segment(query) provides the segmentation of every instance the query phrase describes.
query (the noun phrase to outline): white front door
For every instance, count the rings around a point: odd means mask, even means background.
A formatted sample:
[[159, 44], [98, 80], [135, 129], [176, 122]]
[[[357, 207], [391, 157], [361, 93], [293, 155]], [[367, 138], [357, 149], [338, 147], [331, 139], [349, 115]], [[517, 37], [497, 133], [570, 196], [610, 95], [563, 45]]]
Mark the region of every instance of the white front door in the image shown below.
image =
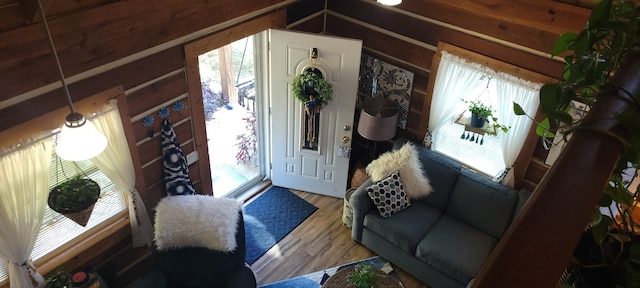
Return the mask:
[[[279, 186], [336, 197], [344, 197], [347, 183], [352, 132], [362, 44], [361, 40], [322, 36], [279, 30], [269, 30], [269, 65], [271, 112], [271, 138], [272, 184]], [[303, 103], [295, 99], [291, 91], [291, 84], [294, 76], [311, 67], [310, 54], [315, 47], [318, 52], [316, 68], [320, 70], [327, 81], [332, 84], [333, 91], [332, 100], [320, 110], [319, 131], [317, 138], [317, 150], [303, 148], [305, 143]]]

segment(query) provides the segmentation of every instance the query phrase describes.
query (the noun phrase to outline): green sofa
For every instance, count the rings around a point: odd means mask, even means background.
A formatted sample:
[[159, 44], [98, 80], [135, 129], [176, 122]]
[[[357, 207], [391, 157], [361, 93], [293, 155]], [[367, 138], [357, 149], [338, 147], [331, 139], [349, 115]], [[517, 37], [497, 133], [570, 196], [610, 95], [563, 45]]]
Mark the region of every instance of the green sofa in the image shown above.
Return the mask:
[[[356, 190], [349, 200], [353, 213], [352, 238], [433, 288], [443, 288], [464, 287], [474, 278], [529, 196], [529, 192], [524, 190], [518, 191], [491, 181], [485, 177], [470, 170], [462, 168], [457, 162], [414, 142], [418, 148], [420, 163], [434, 190], [426, 199], [412, 200], [410, 207], [388, 218], [382, 218], [364, 189], [374, 183], [369, 179]], [[409, 140], [399, 139], [394, 142], [394, 150], [399, 148]]]

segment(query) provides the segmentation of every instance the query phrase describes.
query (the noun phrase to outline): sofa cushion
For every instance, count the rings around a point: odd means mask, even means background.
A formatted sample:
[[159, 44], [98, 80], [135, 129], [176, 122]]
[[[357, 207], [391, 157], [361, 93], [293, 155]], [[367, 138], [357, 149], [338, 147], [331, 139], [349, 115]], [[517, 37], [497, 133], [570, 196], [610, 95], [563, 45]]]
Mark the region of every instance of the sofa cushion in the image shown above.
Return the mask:
[[427, 197], [432, 190], [432, 188], [422, 169], [422, 165], [418, 158], [418, 148], [412, 143], [407, 143], [399, 149], [383, 153], [366, 167], [367, 172], [373, 181], [377, 182], [394, 172], [399, 171], [402, 177], [405, 191], [410, 199], [415, 199]]
[[432, 207], [422, 202], [414, 202], [410, 207], [396, 214], [389, 218], [383, 218], [374, 210], [369, 211], [365, 216], [364, 221], [364, 227], [379, 235], [408, 253], [414, 256], [416, 247], [421, 240], [442, 214], [441, 210]]
[[446, 211], [447, 214], [496, 238], [500, 239], [510, 223], [518, 200], [517, 191], [511, 188], [491, 181], [483, 176], [469, 170], [463, 170], [460, 175], [453, 189], [451, 198]]
[[497, 244], [497, 240], [489, 235], [447, 215], [443, 215], [441, 218], [418, 245], [415, 256], [439, 270], [464, 284], [468, 283], [471, 279], [477, 275], [483, 264]]
[[404, 190], [400, 174], [396, 171], [387, 177], [366, 188], [366, 192], [373, 201], [379, 212], [382, 217], [387, 218], [391, 217], [394, 214], [405, 209], [410, 206], [410, 201]]
[[459, 164], [451, 159], [441, 154], [424, 147], [423, 149], [419, 149], [419, 158], [425, 172], [431, 181], [430, 183], [434, 190], [431, 194], [425, 201], [434, 206], [444, 209], [446, 206], [450, 198], [451, 192], [456, 182], [461, 169]]

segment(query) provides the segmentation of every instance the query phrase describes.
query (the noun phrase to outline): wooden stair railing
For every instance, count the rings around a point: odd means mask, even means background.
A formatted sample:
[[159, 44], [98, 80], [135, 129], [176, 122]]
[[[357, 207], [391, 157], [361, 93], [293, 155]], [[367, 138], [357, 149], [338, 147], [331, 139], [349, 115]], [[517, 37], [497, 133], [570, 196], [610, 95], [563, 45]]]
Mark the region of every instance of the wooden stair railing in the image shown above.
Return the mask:
[[534, 288], [555, 287], [572, 256], [574, 250], [612, 172], [625, 148], [616, 137], [626, 138], [627, 131], [613, 116], [628, 109], [634, 109], [636, 113], [640, 113], [640, 52], [633, 52], [626, 60], [611, 80], [612, 89], [603, 92], [588, 114], [580, 129], [576, 130], [559, 157], [535, 190], [523, 209], [500, 242], [474, 281], [473, 288], [488, 288], [507, 287]]

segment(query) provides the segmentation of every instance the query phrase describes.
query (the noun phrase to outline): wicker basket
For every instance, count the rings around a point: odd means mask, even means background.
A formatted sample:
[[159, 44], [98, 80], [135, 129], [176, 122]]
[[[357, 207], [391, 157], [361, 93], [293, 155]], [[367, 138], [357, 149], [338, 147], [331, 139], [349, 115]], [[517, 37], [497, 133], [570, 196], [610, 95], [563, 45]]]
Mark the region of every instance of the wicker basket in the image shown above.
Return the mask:
[[351, 179], [350, 188], [357, 188], [363, 184], [369, 177], [366, 172], [366, 168], [364, 164], [361, 162], [355, 163], [355, 167], [353, 175]]
[[[353, 266], [338, 271], [325, 282], [322, 286], [322, 288], [340, 288], [349, 287], [348, 279], [351, 274], [357, 267]], [[391, 276], [379, 269], [374, 270], [380, 275], [374, 288], [402, 288], [402, 285], [395, 278]]]

